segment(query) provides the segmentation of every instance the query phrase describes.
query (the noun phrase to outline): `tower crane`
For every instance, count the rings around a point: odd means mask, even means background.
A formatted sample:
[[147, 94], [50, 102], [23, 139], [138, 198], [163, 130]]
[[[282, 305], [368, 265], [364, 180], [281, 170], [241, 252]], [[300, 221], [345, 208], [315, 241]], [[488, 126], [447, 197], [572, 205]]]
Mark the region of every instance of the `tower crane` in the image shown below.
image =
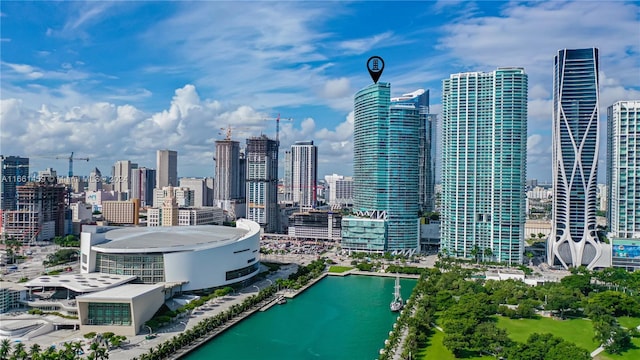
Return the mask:
[[[250, 128], [246, 127], [233, 127], [230, 125], [229, 125], [225, 128], [220, 128], [220, 130], [224, 131], [225, 139], [223, 140], [228, 141], [232, 140], [231, 139], [232, 131], [235, 130], [246, 130]], [[221, 135], [224, 133], [218, 133]]]
[[276, 141], [279, 143], [280, 122], [281, 121], [292, 121], [295, 119], [291, 118], [281, 118], [279, 113], [278, 116], [275, 118], [268, 118], [262, 119], [266, 121], [271, 121], [275, 120], [276, 122]]
[[58, 156], [57, 155], [56, 159], [68, 159], [69, 163], [69, 165], [68, 174], [69, 178], [73, 177], [73, 161], [74, 159], [78, 160], [82, 160], [89, 161], [89, 158], [74, 158], [74, 152], [71, 152], [71, 155], [67, 158], [68, 157]]

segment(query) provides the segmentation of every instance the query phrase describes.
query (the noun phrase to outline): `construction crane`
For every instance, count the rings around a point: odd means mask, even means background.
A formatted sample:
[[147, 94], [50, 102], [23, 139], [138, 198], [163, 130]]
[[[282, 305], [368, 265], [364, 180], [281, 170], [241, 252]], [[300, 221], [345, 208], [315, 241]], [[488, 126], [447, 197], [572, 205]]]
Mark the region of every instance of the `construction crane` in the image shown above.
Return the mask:
[[279, 113], [278, 116], [275, 118], [268, 118], [262, 119], [266, 121], [271, 121], [275, 120], [276, 122], [276, 141], [279, 143], [280, 122], [281, 121], [292, 121], [295, 119], [291, 118], [281, 118]]
[[74, 158], [74, 152], [71, 152], [71, 155], [67, 158], [68, 157], [58, 156], [54, 159], [68, 159], [69, 162], [68, 177], [71, 178], [73, 177], [73, 160], [83, 160], [88, 161], [91, 159], [87, 158]]
[[[247, 127], [233, 127], [229, 125], [225, 128], [220, 128], [220, 130], [224, 131], [225, 139], [223, 140], [228, 141], [232, 140], [231, 139], [232, 131], [235, 130], [243, 130], [250, 129]], [[218, 133], [221, 135], [224, 133]]]

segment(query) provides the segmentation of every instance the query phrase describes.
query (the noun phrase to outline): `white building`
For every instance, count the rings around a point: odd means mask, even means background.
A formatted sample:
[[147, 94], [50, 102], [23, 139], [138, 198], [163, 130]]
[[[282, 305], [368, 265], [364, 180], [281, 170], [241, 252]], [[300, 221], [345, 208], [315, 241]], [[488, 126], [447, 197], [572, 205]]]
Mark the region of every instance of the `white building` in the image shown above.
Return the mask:
[[138, 164], [132, 162], [128, 160], [123, 160], [115, 162], [113, 169], [113, 176], [111, 182], [113, 185], [113, 190], [117, 192], [120, 200], [125, 200], [130, 199], [132, 170], [138, 168]]
[[177, 163], [177, 152], [172, 150], [157, 150], [156, 187], [160, 189], [164, 187], [171, 186], [178, 186]]
[[162, 205], [165, 199], [168, 195], [169, 191], [173, 191], [176, 200], [179, 207], [190, 207], [194, 206], [194, 191], [189, 188], [185, 187], [164, 187], [160, 189], [154, 189], [154, 204], [158, 206]]
[[[204, 208], [196, 208], [178, 209], [178, 219], [177, 226], [209, 225], [222, 225], [224, 218], [224, 214], [222, 209], [214, 207], [206, 207]], [[162, 217], [163, 208], [151, 208], [147, 210], [147, 226], [151, 227], [158, 226], [163, 226]]]
[[214, 205], [211, 203], [207, 200], [210, 198], [208, 189], [207, 184], [207, 178], [180, 178], [179, 182], [181, 188], [187, 188], [193, 191], [193, 206], [199, 208]]
[[334, 174], [332, 175], [326, 175], [325, 180], [329, 187], [329, 197], [328, 201], [329, 205], [336, 206], [347, 206], [353, 204], [353, 186], [354, 182], [352, 177], [346, 177], [342, 175]]
[[117, 194], [113, 191], [100, 190], [98, 191], [87, 191], [85, 195], [85, 202], [93, 206], [93, 211], [102, 211], [102, 201], [112, 201], [117, 200]]
[[307, 211], [316, 207], [317, 201], [317, 195], [316, 191], [317, 185], [317, 148], [312, 141], [300, 141], [294, 143], [291, 147], [291, 191], [293, 202], [298, 204], [301, 211]]
[[70, 207], [72, 211], [72, 221], [75, 222], [87, 221], [92, 219], [93, 205], [82, 202], [71, 203]]
[[165, 283], [182, 283], [182, 291], [188, 291], [225, 286], [244, 281], [258, 274], [259, 270], [260, 227], [257, 223], [243, 219], [236, 221], [236, 227], [206, 225], [198, 226], [108, 228], [93, 226], [85, 226], [86, 231], [81, 234], [81, 273], [123, 274], [137, 276], [140, 282], [148, 284]]

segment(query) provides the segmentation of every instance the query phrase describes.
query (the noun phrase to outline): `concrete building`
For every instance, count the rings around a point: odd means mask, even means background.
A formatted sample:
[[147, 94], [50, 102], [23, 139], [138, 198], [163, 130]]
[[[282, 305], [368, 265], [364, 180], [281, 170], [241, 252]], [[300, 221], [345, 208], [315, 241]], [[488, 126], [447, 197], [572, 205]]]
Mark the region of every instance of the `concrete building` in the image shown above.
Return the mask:
[[453, 74], [443, 81], [442, 109], [442, 178], [441, 251], [450, 256], [473, 259], [475, 251], [484, 252], [490, 250], [493, 254], [491, 260], [513, 264], [521, 264], [523, 260], [526, 211], [525, 199], [527, 140], [527, 76], [523, 68], [500, 68], [491, 72], [473, 72]]
[[121, 286], [76, 297], [81, 332], [93, 332], [97, 333], [112, 332], [119, 335], [132, 336], [148, 330], [144, 325], [146, 321], [150, 320], [157, 311], [164, 303], [165, 297], [163, 284], [148, 285], [144, 284], [127, 284]]
[[90, 173], [90, 175], [88, 181], [88, 191], [92, 191], [93, 192], [102, 190], [102, 185], [103, 181], [101, 172], [96, 166]]
[[244, 175], [244, 158], [240, 151], [240, 144], [238, 141], [226, 140], [216, 140], [215, 175], [213, 201], [213, 205], [219, 207], [228, 212], [235, 218], [235, 208], [231, 205], [240, 199], [244, 202]]
[[177, 203], [179, 207], [194, 207], [194, 191], [189, 188], [185, 187], [163, 187], [165, 188], [157, 189], [159, 188], [154, 189], [154, 204], [162, 205], [164, 201], [171, 192], [175, 198]]
[[87, 191], [85, 195], [85, 202], [93, 206], [93, 211], [102, 211], [102, 205], [103, 201], [112, 201], [117, 200], [118, 197], [115, 191], [98, 190], [100, 191]]
[[[376, 83], [357, 92], [354, 101], [354, 200], [353, 208], [359, 220], [343, 217], [342, 248], [355, 251], [398, 252], [412, 254], [419, 250], [419, 172], [421, 128], [420, 108], [414, 103], [391, 102], [390, 92], [391, 86], [387, 83]], [[383, 242], [372, 240], [367, 234], [369, 227], [387, 231]], [[386, 224], [380, 226], [379, 222], [383, 220]]]
[[[525, 239], [529, 239], [534, 238], [541, 239], [539, 240], [547, 239], [551, 232], [552, 228], [552, 224], [550, 221], [540, 220], [527, 220], [525, 223]], [[539, 234], [544, 234], [543, 239], [538, 236]]]
[[597, 233], [596, 213], [597, 171], [598, 153], [600, 133], [598, 124], [599, 104], [598, 48], [586, 49], [561, 49], [555, 57], [554, 78], [552, 151], [554, 192], [552, 216], [553, 222], [552, 232], [548, 244], [548, 264], [553, 265], [560, 265], [566, 268], [584, 265], [589, 269], [611, 266], [610, 247], [599, 240]]
[[[177, 213], [177, 223], [173, 226], [215, 225], [222, 225], [225, 220], [223, 210], [215, 207], [207, 207], [203, 208], [178, 208]], [[147, 210], [147, 226], [151, 227], [156, 226], [165, 226], [163, 222], [164, 221], [163, 214], [164, 208], [151, 208]]]
[[50, 184], [54, 184], [58, 183], [58, 180], [57, 171], [52, 168], [47, 168], [44, 170], [38, 171], [38, 175], [37, 180], [36, 182], [40, 182]]
[[298, 205], [302, 212], [310, 210], [315, 208], [317, 204], [317, 194], [316, 192], [318, 179], [317, 176], [317, 165], [318, 159], [317, 148], [312, 141], [297, 141], [291, 147], [291, 193], [293, 202]]
[[284, 155], [284, 175], [282, 191], [282, 199], [280, 202], [287, 204], [293, 204], [293, 197], [292, 193], [293, 187], [293, 177], [292, 150], [285, 150]]
[[131, 199], [138, 198], [140, 202], [141, 207], [148, 207], [154, 205], [154, 193], [156, 178], [156, 170], [143, 167], [131, 170], [131, 188], [130, 195]]
[[246, 192], [247, 218], [258, 223], [267, 233], [276, 233], [280, 231], [280, 213], [277, 200], [278, 190], [278, 142], [270, 139], [264, 135], [247, 139], [246, 156], [247, 169], [246, 174]]
[[307, 212], [295, 213], [289, 217], [288, 228], [288, 235], [298, 240], [317, 240], [340, 241], [341, 237], [341, 229], [342, 215], [336, 212], [328, 211], [313, 210]]
[[120, 224], [130, 224], [137, 225], [139, 222], [139, 214], [140, 204], [139, 199], [131, 199], [133, 200], [121, 201], [104, 201], [102, 204], [102, 211], [103, 219], [111, 223]]
[[0, 281], [0, 313], [4, 313], [10, 311], [14, 309], [23, 307], [26, 299], [27, 288], [21, 285], [12, 282], [4, 281]]
[[65, 235], [65, 202], [66, 190], [63, 185], [39, 183], [30, 182], [24, 185], [17, 186], [18, 197], [17, 198], [17, 210], [9, 211], [3, 211], [2, 216], [3, 222], [2, 231], [4, 237], [12, 237], [26, 244], [33, 241], [42, 241], [49, 240], [57, 236], [61, 236]]
[[193, 191], [193, 206], [199, 208], [209, 206], [213, 205], [208, 203], [209, 193], [207, 185], [207, 178], [180, 178], [179, 182], [181, 188], [187, 188]]
[[326, 175], [325, 180], [329, 188], [329, 195], [328, 204], [334, 207], [342, 208], [343, 207], [349, 207], [353, 205], [353, 188], [354, 184], [353, 177], [344, 176], [342, 175], [335, 174], [331, 175]]
[[172, 150], [157, 150], [157, 160], [156, 173], [157, 177], [156, 184], [156, 188], [160, 189], [164, 187], [171, 186], [175, 187], [178, 186], [177, 163], [177, 152]]
[[82, 202], [71, 203], [70, 207], [72, 212], [72, 222], [78, 222], [89, 221], [92, 219], [93, 205]]
[[0, 155], [0, 210], [17, 210], [17, 186], [21, 186], [30, 181], [29, 176], [29, 158], [14, 156], [8, 156]]
[[113, 185], [113, 189], [119, 196], [118, 200], [126, 200], [130, 199], [131, 192], [132, 176], [132, 170], [138, 168], [138, 164], [132, 162], [128, 160], [122, 160], [115, 163], [113, 167], [113, 176], [111, 182]]
[[139, 281], [146, 284], [167, 283], [182, 284], [182, 291], [189, 291], [226, 286], [245, 281], [259, 273], [259, 248], [260, 228], [258, 224], [241, 218], [236, 223], [236, 227], [206, 225], [200, 226], [142, 227], [109, 228], [85, 226], [85, 231], [81, 235], [81, 273], [115, 274], [122, 273], [137, 276]]

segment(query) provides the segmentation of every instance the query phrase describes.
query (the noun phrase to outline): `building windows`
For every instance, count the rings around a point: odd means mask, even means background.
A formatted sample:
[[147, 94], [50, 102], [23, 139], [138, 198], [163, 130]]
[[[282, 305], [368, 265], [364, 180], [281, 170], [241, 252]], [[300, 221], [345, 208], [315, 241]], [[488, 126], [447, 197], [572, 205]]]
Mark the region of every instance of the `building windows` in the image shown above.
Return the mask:
[[99, 303], [88, 303], [88, 312], [87, 325], [107, 325], [126, 326], [130, 326], [132, 321], [131, 318], [131, 309], [129, 303]]
[[226, 272], [226, 280], [228, 281], [243, 277], [248, 275], [258, 270], [259, 268], [259, 262], [257, 262], [252, 265], [243, 268], [230, 271]]

